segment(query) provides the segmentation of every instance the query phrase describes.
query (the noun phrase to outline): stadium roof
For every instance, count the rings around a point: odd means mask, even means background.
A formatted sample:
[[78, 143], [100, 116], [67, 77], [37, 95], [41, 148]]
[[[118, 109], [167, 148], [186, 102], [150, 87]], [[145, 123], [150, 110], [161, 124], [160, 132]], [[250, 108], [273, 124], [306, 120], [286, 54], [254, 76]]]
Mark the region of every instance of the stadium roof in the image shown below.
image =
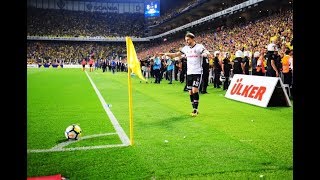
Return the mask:
[[[248, 0], [208, 0], [206, 1], [195, 8], [189, 10], [184, 13], [180, 14], [176, 17], [172, 18], [165, 22], [160, 24], [160, 25], [153, 27], [152, 27], [154, 35], [155, 34], [159, 34], [160, 32], [164, 32], [168, 30], [173, 29], [188, 23], [192, 22], [192, 19], [196, 20], [209, 15], [215, 12], [218, 12], [224, 9], [235, 5], [243, 2]], [[290, 0], [264, 0], [262, 6], [259, 6], [259, 9], [270, 9], [277, 8], [281, 6], [284, 6], [288, 4]], [[244, 11], [239, 14], [242, 15], [248, 11]], [[251, 11], [255, 11], [253, 7]]]
[[111, 3], [122, 3], [126, 2], [133, 3], [138, 3], [136, 2], [140, 3], [144, 3], [146, 1], [144, 0], [66, 0], [69, 1], [79, 1], [92, 2], [96, 2]]

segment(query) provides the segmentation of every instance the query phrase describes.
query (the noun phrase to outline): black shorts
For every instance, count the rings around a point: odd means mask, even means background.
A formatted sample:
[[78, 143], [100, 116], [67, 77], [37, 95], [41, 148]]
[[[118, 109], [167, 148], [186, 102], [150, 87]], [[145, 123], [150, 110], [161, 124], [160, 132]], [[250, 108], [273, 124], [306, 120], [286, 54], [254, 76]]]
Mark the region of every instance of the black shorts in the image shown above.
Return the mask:
[[189, 74], [191, 75], [187, 75], [187, 89], [189, 90], [193, 89], [191, 88], [193, 87], [199, 88], [201, 82], [201, 78], [202, 74]]
[[82, 65], [83, 69], [85, 66], [86, 65]]

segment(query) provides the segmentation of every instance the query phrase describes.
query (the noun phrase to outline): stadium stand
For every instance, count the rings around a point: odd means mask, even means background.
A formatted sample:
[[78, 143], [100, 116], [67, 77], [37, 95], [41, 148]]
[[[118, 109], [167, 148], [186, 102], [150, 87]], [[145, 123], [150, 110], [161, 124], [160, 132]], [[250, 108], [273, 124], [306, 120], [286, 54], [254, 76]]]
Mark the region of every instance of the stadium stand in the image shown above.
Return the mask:
[[[186, 31], [196, 32], [197, 37], [197, 41], [201, 42], [212, 51], [218, 50], [222, 52], [229, 52], [233, 55], [237, 49], [246, 50], [252, 52], [259, 51], [267, 46], [271, 39], [276, 39], [276, 42], [282, 53], [287, 47], [292, 49], [293, 33], [293, 14], [292, 1], [288, 0], [275, 1], [273, 0], [266, 0], [258, 5], [245, 9], [241, 9], [236, 12], [203, 23], [183, 30], [177, 33], [171, 34], [145, 42], [135, 42], [136, 51], [140, 60], [145, 60], [152, 56], [157, 52], [162, 52], [176, 50], [184, 44], [183, 37]], [[142, 13], [108, 13], [75, 11], [58, 9], [44, 9], [28, 6], [27, 21], [27, 36], [54, 37], [121, 37], [125, 36], [140, 37], [146, 37], [145, 31], [148, 27], [148, 23]], [[125, 63], [126, 50], [124, 42], [99, 42], [59, 41], [27, 40], [27, 60], [28, 64], [32, 63], [59, 62], [74, 64], [79, 64], [83, 58], [87, 58], [92, 53], [97, 54], [99, 59], [112, 59], [116, 58]], [[199, 1], [191, 0], [184, 3], [180, 3], [168, 11], [162, 13], [166, 14], [160, 18], [161, 23], [153, 27], [147, 35], [156, 35], [170, 29], [183, 25], [182, 23], [188, 23], [213, 13], [243, 2], [239, 0], [229, 1]]]

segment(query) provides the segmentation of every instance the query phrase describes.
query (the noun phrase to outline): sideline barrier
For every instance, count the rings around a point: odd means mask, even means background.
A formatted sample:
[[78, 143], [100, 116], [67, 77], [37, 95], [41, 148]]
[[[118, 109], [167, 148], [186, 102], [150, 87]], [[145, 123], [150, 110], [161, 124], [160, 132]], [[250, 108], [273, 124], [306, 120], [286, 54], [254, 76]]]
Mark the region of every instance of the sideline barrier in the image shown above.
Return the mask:
[[65, 65], [67, 64], [62, 65], [58, 66], [60, 65], [40, 65], [40, 66], [37, 64], [27, 64], [27, 68], [82, 68], [82, 65]]
[[27, 68], [38, 68], [38, 64], [27, 64]]
[[[82, 65], [66, 65], [66, 64], [62, 67], [65, 68], [82, 68]], [[87, 64], [86, 67], [87, 69]]]
[[228, 89], [224, 97], [231, 99], [251, 104], [263, 107], [272, 106], [291, 106], [290, 100], [286, 90], [280, 78], [276, 77], [259, 76], [251, 75], [245, 75], [235, 74], [232, 79]]

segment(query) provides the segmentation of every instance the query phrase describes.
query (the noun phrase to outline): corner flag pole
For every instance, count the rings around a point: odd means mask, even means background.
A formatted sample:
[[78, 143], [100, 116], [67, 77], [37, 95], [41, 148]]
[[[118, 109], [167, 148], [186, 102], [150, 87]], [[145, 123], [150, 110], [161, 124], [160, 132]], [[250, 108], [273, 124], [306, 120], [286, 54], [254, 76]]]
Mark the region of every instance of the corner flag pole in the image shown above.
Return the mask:
[[132, 58], [130, 58], [132, 55], [130, 53], [129, 37], [126, 37], [127, 56], [128, 73], [128, 87], [129, 103], [129, 114], [130, 130], [130, 145], [132, 146], [134, 144], [133, 137], [133, 113], [132, 109], [133, 105], [132, 100], [132, 90], [131, 83], [132, 85], [131, 78], [131, 67], [130, 67]]
[[133, 145], [133, 141], [134, 143], [133, 138], [133, 113], [132, 109], [133, 105], [132, 100], [132, 94], [131, 79], [131, 70], [128, 70], [128, 86], [129, 102], [129, 113], [130, 129], [130, 145]]

